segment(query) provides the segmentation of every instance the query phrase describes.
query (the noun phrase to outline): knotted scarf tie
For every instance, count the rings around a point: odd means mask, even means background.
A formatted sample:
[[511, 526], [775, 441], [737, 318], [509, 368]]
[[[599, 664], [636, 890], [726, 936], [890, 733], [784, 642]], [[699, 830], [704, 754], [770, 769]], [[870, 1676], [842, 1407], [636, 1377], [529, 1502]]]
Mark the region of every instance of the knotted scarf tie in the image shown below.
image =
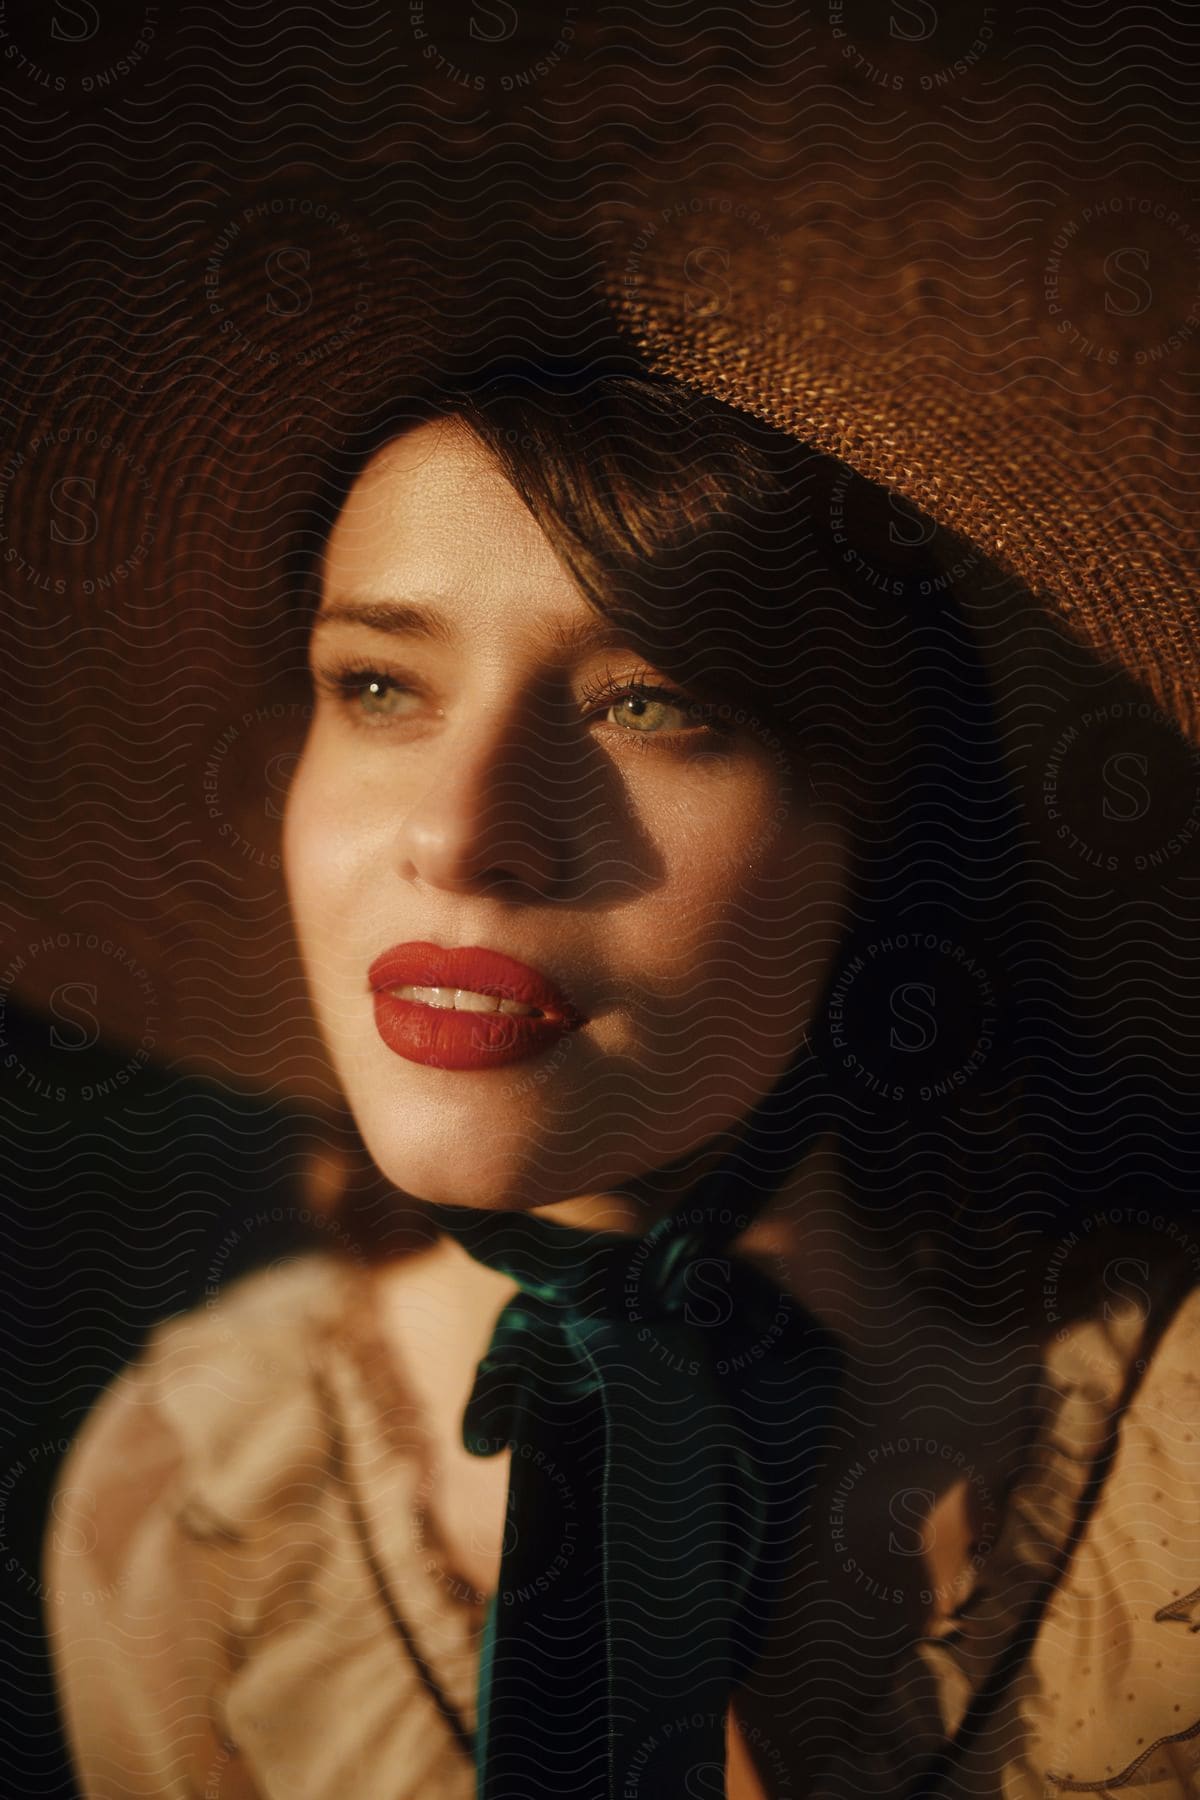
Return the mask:
[[726, 1711], [733, 1687], [752, 1668], [780, 1602], [798, 1544], [814, 1456], [832, 1405], [839, 1365], [835, 1343], [772, 1278], [724, 1251], [800, 1153], [793, 1124], [769, 1107], [732, 1154], [678, 1209], [641, 1236], [583, 1231], [526, 1215], [433, 1205], [432, 1218], [475, 1258], [518, 1282], [521, 1290], [502, 1310], [463, 1417], [463, 1442], [483, 1457], [511, 1446], [509, 1502], [497, 1591], [488, 1605], [479, 1671], [476, 1747], [479, 1800], [655, 1800], [688, 1794], [724, 1796]]

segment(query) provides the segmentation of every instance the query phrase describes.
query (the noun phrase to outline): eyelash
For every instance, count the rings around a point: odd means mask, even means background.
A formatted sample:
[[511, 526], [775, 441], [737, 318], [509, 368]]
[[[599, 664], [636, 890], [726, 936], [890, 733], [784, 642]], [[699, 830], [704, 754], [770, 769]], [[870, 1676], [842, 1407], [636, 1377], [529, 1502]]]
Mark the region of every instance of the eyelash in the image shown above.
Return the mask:
[[[645, 678], [652, 672], [641, 667], [631, 675], [616, 677], [607, 669], [602, 677], [587, 685], [580, 695], [584, 711], [591, 711], [603, 702], [607, 708], [628, 697], [669, 704], [693, 715], [692, 727], [647, 734], [615, 727], [622, 737], [643, 750], [655, 743], [677, 743], [682, 739], [703, 736], [706, 732], [717, 733], [730, 729], [718, 718], [716, 705], [691, 700], [686, 694]], [[416, 685], [373, 665], [347, 664], [317, 672], [316, 681], [340, 703], [350, 709], [372, 682], [384, 684], [398, 692], [413, 693], [420, 691]], [[361, 714], [356, 722], [371, 730], [385, 729], [390, 721]]]
[[590, 711], [603, 702], [607, 708], [628, 697], [666, 703], [693, 716], [692, 728], [651, 734], [624, 731], [623, 736], [637, 740], [640, 747], [647, 747], [650, 743], [696, 736], [727, 729], [714, 704], [692, 700], [688, 695], [648, 678], [652, 672], [640, 667], [632, 675], [615, 676], [606, 668], [604, 675], [584, 688], [581, 695], [582, 705]]

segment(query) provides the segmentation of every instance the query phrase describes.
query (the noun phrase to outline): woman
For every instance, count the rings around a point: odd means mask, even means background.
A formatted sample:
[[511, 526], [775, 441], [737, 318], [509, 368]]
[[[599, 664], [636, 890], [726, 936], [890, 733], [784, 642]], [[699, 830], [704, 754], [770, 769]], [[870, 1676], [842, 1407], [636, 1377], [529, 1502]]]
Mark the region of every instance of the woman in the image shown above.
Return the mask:
[[[1045, 971], [1062, 952], [1026, 861], [981, 657], [943, 575], [956, 552], [880, 488], [858, 497], [853, 559], [842, 554], [847, 469], [732, 407], [659, 376], [549, 359], [499, 366], [383, 415], [323, 496], [306, 550], [314, 714], [286, 804], [285, 861], [291, 906], [321, 1034], [392, 1213], [418, 1242], [399, 1256], [349, 1212], [342, 1247], [251, 1278], [161, 1329], [89, 1419], [61, 1482], [46, 1550], [61, 1691], [87, 1793], [671, 1794], [1042, 1793], [1146, 1786], [1186, 1794], [1196, 1730], [1195, 1641], [1154, 1621], [1188, 1596], [1183, 1447], [1200, 1308], [1181, 1299], [1178, 1257], [1142, 1245], [1138, 1307], [1073, 1249], [1058, 1259], [1051, 1318], [1039, 1207], [1052, 1183], [1033, 1130], [1069, 1051]], [[645, 1250], [678, 1255], [673, 1305], [656, 1312]], [[1172, 1530], [1153, 1545], [1140, 1516], [1151, 1475]], [[730, 1603], [713, 1559], [726, 1557], [741, 1599]]]
[[[144, 1138], [139, 1054], [304, 1102], [327, 1156], [314, 1175], [317, 1253], [231, 1284], [217, 1255], [201, 1302], [164, 1323], [84, 1424], [47, 1516], [45, 1583], [61, 1694], [84, 1789], [95, 1795], [517, 1795], [1190, 1792], [1197, 1754], [1195, 1268], [1177, 1147], [1157, 1141], [1194, 1068], [1189, 954], [1163, 954], [1192, 898], [1194, 740], [1200, 731], [1189, 203], [1158, 172], [1186, 165], [1177, 66], [1136, 104], [1149, 47], [1108, 16], [1090, 62], [1079, 22], [913, 20], [753, 6], [727, 27], [674, 10], [631, 26], [527, 1], [519, 25], [333, 7], [330, 28], [185, 15], [146, 92], [24, 99], [26, 233], [6, 269], [15, 378], [0, 483], [18, 775], [4, 784], [19, 943], [1, 982], [55, 1022], [80, 992], [131, 1060], [102, 1117]], [[281, 860], [325, 1057], [308, 1030], [276, 868]], [[338, 1193], [336, 1102], [364, 1148]], [[1146, 707], [1147, 744], [1111, 733]], [[313, 686], [290, 686], [301, 639]]]

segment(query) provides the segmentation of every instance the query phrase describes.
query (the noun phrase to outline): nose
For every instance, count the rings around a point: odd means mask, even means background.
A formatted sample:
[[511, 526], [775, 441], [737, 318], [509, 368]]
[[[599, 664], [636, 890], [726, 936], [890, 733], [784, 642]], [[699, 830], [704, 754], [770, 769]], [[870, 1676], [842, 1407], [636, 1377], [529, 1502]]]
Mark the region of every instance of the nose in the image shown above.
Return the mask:
[[423, 766], [423, 786], [401, 821], [399, 836], [400, 871], [404, 878], [443, 890], [487, 893], [504, 897], [551, 897], [565, 881], [571, 853], [571, 816], [578, 813], [581, 797], [568, 744], [571, 736], [551, 716], [551, 707], [526, 697], [519, 708], [482, 711], [443, 733], [434, 756]]

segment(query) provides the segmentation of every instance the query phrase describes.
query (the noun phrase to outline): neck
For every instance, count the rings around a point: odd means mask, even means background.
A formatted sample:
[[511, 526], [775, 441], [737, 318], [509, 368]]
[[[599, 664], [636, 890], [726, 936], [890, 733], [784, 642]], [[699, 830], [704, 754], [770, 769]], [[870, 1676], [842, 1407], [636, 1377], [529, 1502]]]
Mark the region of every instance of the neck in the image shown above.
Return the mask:
[[586, 1196], [581, 1196], [529, 1209], [531, 1215], [577, 1229], [613, 1232], [640, 1237], [661, 1218], [669, 1216], [729, 1151], [735, 1138], [732, 1132], [720, 1134], [686, 1162], [674, 1163], [641, 1177], [621, 1188]]
[[[809, 1314], [839, 1340], [860, 1380], [853, 1403], [859, 1418], [879, 1418], [881, 1432], [898, 1418], [915, 1419], [914, 1407], [930, 1384], [930, 1372], [958, 1367], [977, 1331], [988, 1337], [987, 1318], [949, 1314], [936, 1277], [862, 1225], [847, 1202], [834, 1136], [820, 1137], [730, 1248], [791, 1294]], [[510, 1278], [477, 1261], [451, 1236], [439, 1236], [415, 1266], [405, 1257], [373, 1272], [385, 1296], [394, 1332], [416, 1331], [415, 1362], [429, 1358], [428, 1320], [445, 1317], [446, 1333], [438, 1347], [452, 1399], [462, 1409], [477, 1362], [486, 1350], [499, 1309], [518, 1290]], [[573, 1227], [640, 1234], [679, 1204], [710, 1163], [690, 1167], [690, 1182], [679, 1177], [658, 1183], [654, 1191], [600, 1193], [533, 1210], [538, 1216]], [[989, 1353], [993, 1376], [984, 1386], [1014, 1400], [1032, 1362], [1015, 1339], [1004, 1357]], [[935, 1435], [953, 1435], [953, 1423], [937, 1417], [930, 1426]], [[982, 1387], [978, 1395], [981, 1418], [986, 1412]], [[1011, 1320], [1004, 1336], [1014, 1338]]]
[[[930, 1299], [917, 1295], [912, 1274], [899, 1267], [894, 1253], [854, 1227], [847, 1206], [833, 1133], [819, 1138], [730, 1247], [799, 1300], [813, 1316], [844, 1340], [864, 1351], [877, 1336], [885, 1344], [898, 1316], [912, 1320], [915, 1308], [927, 1312]], [[640, 1235], [677, 1208], [731, 1147], [725, 1136], [688, 1164], [659, 1171], [627, 1190], [596, 1194], [532, 1209], [535, 1216], [580, 1229]]]

